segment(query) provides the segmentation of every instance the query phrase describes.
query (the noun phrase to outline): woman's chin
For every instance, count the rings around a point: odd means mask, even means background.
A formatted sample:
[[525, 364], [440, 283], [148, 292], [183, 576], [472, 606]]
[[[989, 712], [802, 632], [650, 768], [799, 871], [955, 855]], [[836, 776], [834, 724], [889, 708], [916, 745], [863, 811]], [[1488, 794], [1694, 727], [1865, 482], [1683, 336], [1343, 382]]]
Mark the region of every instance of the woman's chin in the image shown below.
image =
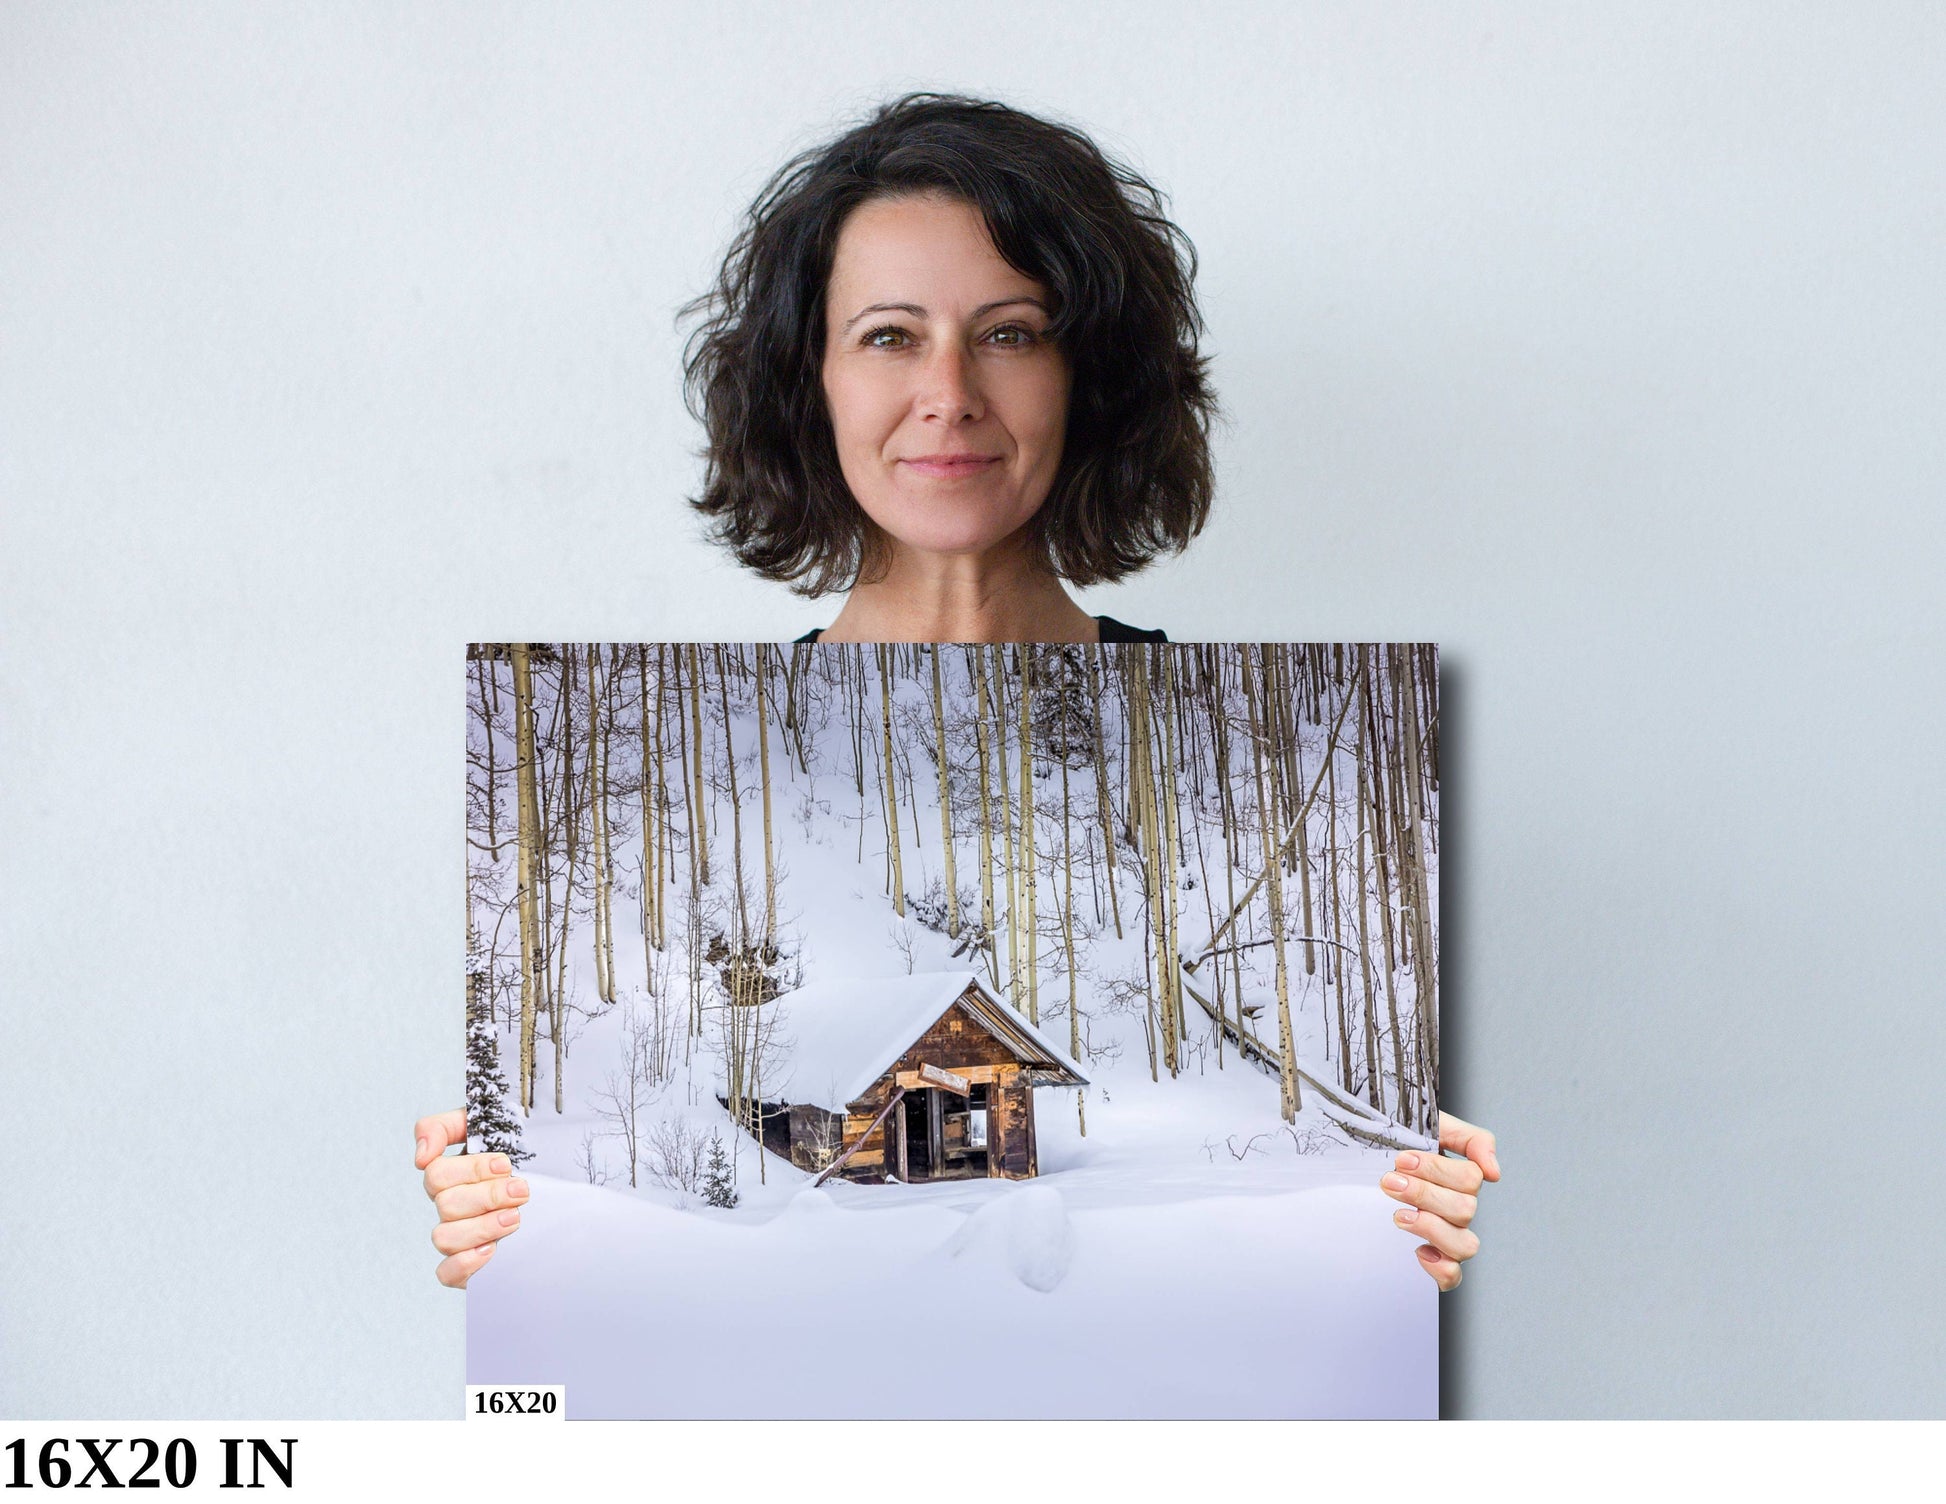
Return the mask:
[[1003, 544], [1026, 519], [1010, 519], [997, 524], [991, 512], [968, 518], [934, 514], [906, 515], [890, 519], [891, 525], [881, 522], [881, 527], [905, 550], [913, 553], [956, 557], [977, 556], [991, 551]]

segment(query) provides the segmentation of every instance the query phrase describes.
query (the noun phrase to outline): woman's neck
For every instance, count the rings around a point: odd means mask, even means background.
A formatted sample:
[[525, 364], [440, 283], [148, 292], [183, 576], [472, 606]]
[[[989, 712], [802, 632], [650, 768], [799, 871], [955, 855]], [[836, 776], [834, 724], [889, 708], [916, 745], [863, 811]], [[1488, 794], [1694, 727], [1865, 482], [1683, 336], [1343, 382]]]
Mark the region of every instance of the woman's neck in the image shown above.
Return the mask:
[[1043, 564], [1038, 565], [1015, 547], [980, 556], [918, 554], [898, 547], [888, 570], [880, 580], [854, 585], [832, 625], [820, 634], [820, 641], [1098, 642], [1099, 624], [1068, 596], [1059, 579]]

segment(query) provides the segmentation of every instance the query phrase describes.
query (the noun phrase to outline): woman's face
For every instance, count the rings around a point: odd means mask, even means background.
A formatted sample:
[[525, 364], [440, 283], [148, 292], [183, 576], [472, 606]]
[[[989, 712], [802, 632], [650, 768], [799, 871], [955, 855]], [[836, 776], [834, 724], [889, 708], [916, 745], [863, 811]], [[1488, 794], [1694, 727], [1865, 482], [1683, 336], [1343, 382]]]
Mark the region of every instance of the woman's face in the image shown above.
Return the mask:
[[1052, 316], [1049, 289], [1013, 268], [997, 253], [976, 207], [937, 194], [867, 201], [852, 212], [840, 232], [827, 292], [823, 384], [844, 480], [868, 517], [900, 547], [928, 553], [979, 555], [1032, 519], [1051, 490], [1062, 456], [1070, 378], [1067, 360], [1044, 335]]

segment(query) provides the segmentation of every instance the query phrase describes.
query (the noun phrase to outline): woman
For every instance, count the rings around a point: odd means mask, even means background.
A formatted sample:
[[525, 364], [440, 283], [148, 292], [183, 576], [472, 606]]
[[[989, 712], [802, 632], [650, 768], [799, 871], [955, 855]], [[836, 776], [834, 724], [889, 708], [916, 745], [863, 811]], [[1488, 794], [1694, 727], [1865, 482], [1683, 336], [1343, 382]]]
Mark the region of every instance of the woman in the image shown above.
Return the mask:
[[[1216, 408], [1197, 346], [1193, 251], [1152, 187], [1077, 132], [995, 103], [920, 93], [897, 100], [837, 139], [788, 163], [760, 194], [711, 294], [691, 307], [705, 317], [688, 351], [688, 396], [709, 437], [704, 491], [693, 503], [742, 564], [807, 596], [846, 591], [832, 625], [798, 641], [1167, 641], [1165, 635], [1083, 612], [1064, 588], [1116, 581], [1193, 539], [1206, 521], [1214, 483], [1206, 435]], [[1492, 1133], [1441, 1114], [1440, 1143], [1465, 1158], [1403, 1153], [1381, 1183], [1438, 1287], [1451, 1290], [1479, 1243], [1469, 1228], [1482, 1179], [1499, 1179]], [[518, 1220], [527, 1189], [502, 1156], [441, 1155], [466, 1135], [457, 1110], [418, 1123], [416, 1163], [439, 1210], [440, 1282], [461, 1288]]]

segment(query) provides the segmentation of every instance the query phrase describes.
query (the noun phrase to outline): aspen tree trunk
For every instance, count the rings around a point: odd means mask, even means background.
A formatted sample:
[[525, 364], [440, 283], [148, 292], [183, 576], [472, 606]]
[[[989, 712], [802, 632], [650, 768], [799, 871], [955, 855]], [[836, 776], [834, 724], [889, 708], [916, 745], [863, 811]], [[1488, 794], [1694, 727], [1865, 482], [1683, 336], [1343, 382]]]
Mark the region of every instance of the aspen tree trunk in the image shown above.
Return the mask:
[[619, 648], [611, 646], [607, 674], [604, 681], [603, 708], [599, 734], [601, 761], [599, 780], [602, 844], [604, 865], [603, 896], [604, 921], [603, 930], [607, 974], [609, 982], [609, 1001], [613, 1002], [617, 974], [614, 953], [613, 897], [616, 860], [613, 845], [613, 832], [610, 817], [609, 793], [612, 786], [611, 769], [613, 730], [615, 720], [616, 682], [619, 677], [622, 660]]
[[[1068, 763], [1065, 751], [1062, 760], [1062, 811], [1064, 890], [1063, 912], [1063, 937], [1069, 986], [1068, 1012], [1070, 1020], [1070, 1058], [1078, 1063], [1081, 1055], [1076, 964], [1072, 916], [1073, 900], [1073, 865], [1070, 814], [1070, 793]], [[1086, 1134], [1084, 1088], [1077, 1088], [1078, 1131], [1083, 1138]]]
[[654, 995], [656, 986], [656, 971], [654, 960], [659, 912], [657, 886], [660, 864], [656, 831], [658, 815], [653, 773], [655, 761], [659, 759], [659, 746], [651, 756], [653, 713], [648, 691], [647, 661], [648, 646], [641, 644], [637, 656], [640, 713], [639, 720], [642, 863], [641, 900], [642, 928], [648, 993]]
[[[486, 710], [489, 738], [489, 767], [491, 775], [495, 765], [492, 736], [501, 706], [499, 693], [498, 664], [499, 659], [496, 651], [486, 662]], [[497, 797], [489, 802], [489, 820], [497, 822]], [[497, 863], [499, 842], [496, 837], [491, 843], [494, 849], [494, 858]], [[1437, 787], [1436, 770], [1433, 779], [1433, 787]]]
[[656, 864], [655, 891], [656, 946], [659, 951], [667, 949], [669, 906], [666, 880], [675, 880], [676, 874], [673, 841], [673, 803], [667, 789], [665, 689], [671, 679], [668, 670], [674, 659], [673, 649], [657, 644], [657, 678], [655, 696], [655, 732], [652, 751], [659, 858]]
[[[1304, 786], [1301, 740], [1296, 722], [1297, 698], [1291, 688], [1288, 645], [1279, 649], [1285, 657], [1284, 733], [1288, 736], [1292, 747], [1293, 790], [1302, 790]], [[1303, 933], [1307, 937], [1316, 934], [1309, 852], [1308, 819], [1297, 831], [1295, 848], [1298, 871], [1300, 875]], [[1316, 946], [1307, 938], [1303, 945], [1304, 967], [1307, 975], [1316, 974]]]
[[698, 645], [691, 643], [689, 647], [691, 714], [694, 730], [694, 819], [692, 831], [698, 882], [706, 887], [710, 881], [707, 843], [708, 810], [704, 782], [704, 730], [701, 703], [701, 659]]
[[888, 849], [891, 861], [891, 885], [895, 913], [903, 919], [905, 912], [905, 896], [903, 890], [902, 858], [897, 809], [892, 730], [891, 671], [886, 644], [879, 644], [877, 650], [881, 687], [881, 702], [884, 758], [883, 789]]
[[[1379, 1083], [1379, 1057], [1369, 933], [1367, 886], [1367, 833], [1368, 813], [1366, 791], [1367, 748], [1365, 715], [1361, 704], [1357, 756], [1357, 792], [1356, 804], [1358, 819], [1356, 876], [1358, 941], [1363, 987], [1364, 1043], [1368, 1101], [1376, 1110], [1384, 1112]], [[1362, 701], [1367, 699], [1365, 677], [1365, 646], [1360, 644], [1357, 656], [1356, 693]]]
[[536, 795], [532, 684], [526, 643], [512, 644], [515, 699], [516, 743], [518, 906], [521, 950], [520, 1097], [523, 1116], [531, 1114], [534, 1092], [538, 953], [542, 940], [535, 899], [535, 855], [539, 839], [539, 820]]
[[1006, 731], [1008, 723], [1004, 701], [1004, 648], [996, 647], [996, 669], [993, 677], [994, 711], [997, 745], [997, 759], [1001, 788], [1001, 805], [1005, 850], [1005, 870], [1009, 971], [1008, 1002], [1020, 1012], [1022, 986], [1016, 879], [1016, 857], [1011, 790], [1009, 786]]
[[[1230, 801], [1228, 797], [1228, 766], [1222, 721], [1222, 690], [1220, 676], [1222, 649], [1216, 643], [1195, 648], [1197, 666], [1197, 689], [1203, 693], [1203, 710], [1210, 726], [1210, 755], [1216, 776], [1216, 824], [1222, 833], [1224, 883], [1233, 902], [1236, 897], [1236, 851], [1230, 830]], [[1222, 982], [1222, 959], [1215, 957], [1216, 961], [1207, 973], [1216, 1010], [1216, 1069], [1221, 1070], [1224, 1063], [1224, 1030], [1222, 1026], [1227, 1007]], [[1210, 865], [1203, 841], [1203, 820], [1197, 822], [1197, 860], [1203, 869], [1203, 907], [1207, 908], [1211, 934], [1216, 934], [1216, 889], [1210, 885]]]
[[821, 661], [810, 644], [793, 644], [791, 657], [786, 666], [786, 696], [784, 723], [788, 736], [787, 745], [795, 748], [799, 770], [809, 776], [808, 760], [803, 744], [803, 738], [797, 704], [797, 690], [811, 664]]
[[487, 791], [486, 807], [488, 843], [491, 859], [498, 864], [497, 814], [497, 775], [493, 734], [493, 709], [489, 699], [487, 682], [488, 672], [488, 655], [484, 652], [475, 661], [480, 691], [481, 714], [484, 727], [487, 757]]
[[1377, 897], [1379, 902], [1380, 926], [1386, 961], [1384, 976], [1385, 996], [1392, 1045], [1395, 1115], [1397, 1122], [1412, 1121], [1413, 1104], [1403, 1057], [1403, 1043], [1396, 997], [1397, 950], [1393, 936], [1392, 911], [1392, 886], [1387, 847], [1383, 834], [1387, 821], [1380, 765], [1385, 749], [1377, 711], [1368, 692], [1366, 699], [1367, 714], [1373, 731], [1372, 787], [1373, 791], [1372, 826], [1375, 836]]
[[[1191, 823], [1197, 845], [1197, 858], [1208, 925], [1212, 932], [1218, 920], [1213, 907], [1212, 889], [1202, 819], [1192, 810]], [[1220, 1021], [1224, 1006], [1220, 961], [1207, 973], [1213, 982], [1213, 993]], [[1224, 1030], [1219, 1026], [1215, 1031], [1216, 1062], [1219, 1070], [1224, 1068]]]
[[550, 794], [552, 776], [546, 750], [557, 745], [563, 700], [558, 692], [552, 697], [552, 714], [546, 732], [541, 731], [538, 715], [538, 696], [542, 687], [537, 674], [532, 677], [536, 696], [535, 707], [537, 810], [535, 861], [537, 878], [536, 897], [541, 925], [537, 1003], [539, 1019], [553, 1025], [552, 979], [556, 947], [553, 940], [556, 814], [562, 802], [559, 793]]
[[992, 869], [992, 821], [989, 791], [984, 649], [976, 645], [967, 645], [965, 651], [969, 667], [969, 683], [976, 691], [973, 705], [979, 768], [980, 817], [981, 920], [986, 943], [990, 977], [995, 990], [999, 989]]
[[1170, 1013], [1169, 962], [1161, 869], [1162, 846], [1153, 752], [1154, 737], [1149, 678], [1151, 650], [1146, 644], [1124, 650], [1125, 682], [1128, 703], [1130, 798], [1139, 833], [1145, 888], [1145, 927], [1154, 950], [1149, 1022], [1151, 1036], [1159, 1034], [1162, 1059], [1172, 1077], [1177, 1074], [1177, 1036]]
[[[1263, 734], [1262, 749], [1271, 805], [1278, 809], [1288, 809], [1295, 803], [1286, 778], [1285, 748], [1281, 733], [1282, 728], [1277, 711], [1275, 658], [1272, 645], [1262, 643], [1259, 647], [1257, 692]], [[1286, 861], [1284, 850], [1279, 848], [1280, 865]]]
[[763, 938], [766, 951], [774, 941], [776, 924], [776, 883], [773, 844], [772, 800], [766, 690], [766, 645], [760, 642], [755, 645], [755, 678], [760, 769], [762, 789], [765, 876], [765, 912]]
[[741, 974], [740, 964], [747, 949], [750, 926], [741, 853], [740, 808], [731, 720], [727, 698], [728, 677], [721, 643], [715, 643], [713, 649], [719, 680], [720, 707], [722, 712], [725, 754], [733, 822], [732, 835], [732, 872], [736, 911], [735, 950], [733, 954], [733, 976]]
[[[1401, 962], [1395, 951], [1394, 933], [1390, 918], [1392, 883], [1387, 832], [1391, 824], [1388, 814], [1389, 804], [1385, 763], [1388, 753], [1383, 721], [1374, 702], [1368, 683], [1365, 705], [1370, 742], [1370, 753], [1367, 773], [1369, 793], [1372, 801], [1371, 822], [1376, 891], [1380, 901], [1380, 929], [1388, 972], [1396, 969]], [[1385, 671], [1381, 665], [1375, 673], [1382, 676]]]
[[600, 730], [597, 649], [591, 641], [587, 646], [588, 724], [588, 749], [586, 783], [588, 797], [592, 875], [592, 913], [597, 992], [604, 1004], [614, 1001], [612, 977], [612, 952], [607, 943], [607, 855], [603, 829], [605, 796], [600, 759]]
[[757, 1157], [760, 1185], [767, 1183], [767, 1172], [762, 1135], [762, 1111], [763, 1107], [762, 1074], [764, 1039], [762, 1014], [763, 1000], [760, 987], [752, 1009], [752, 1095], [753, 1099], [752, 1128], [758, 1144]]
[[1335, 754], [1327, 752], [1327, 774], [1329, 782], [1327, 813], [1327, 884], [1330, 897], [1330, 934], [1334, 943], [1330, 968], [1336, 1004], [1339, 1040], [1339, 1059], [1341, 1082], [1347, 1094], [1353, 1091], [1350, 1036], [1346, 996], [1344, 965], [1337, 946], [1342, 943], [1342, 873], [1337, 828], [1338, 803], [1335, 780]]
[[839, 668], [839, 692], [844, 704], [854, 755], [855, 788], [860, 801], [856, 862], [862, 865], [866, 808], [863, 760], [864, 737], [863, 670], [863, 645], [857, 645], [856, 652], [858, 689], [855, 698], [851, 690], [851, 679], [848, 666], [853, 656], [841, 646], [836, 649]]
[[[1270, 682], [1274, 682], [1276, 739], [1282, 771], [1277, 799], [1281, 808], [1293, 808], [1301, 797], [1302, 780], [1289, 644], [1274, 644], [1267, 648], [1267, 668], [1272, 671]], [[1304, 845], [1301, 834], [1295, 848], [1285, 847], [1287, 855], [1292, 853], [1301, 868]], [[1312, 934], [1307, 917], [1304, 933]]]
[[1422, 1109], [1419, 1127], [1431, 1137], [1436, 1113], [1438, 1070], [1438, 980], [1426, 855], [1424, 809], [1417, 688], [1413, 681], [1415, 664], [1409, 656], [1400, 669], [1407, 678], [1401, 699], [1406, 719], [1400, 730], [1405, 752], [1405, 779], [1409, 822], [1401, 865], [1410, 874], [1413, 893], [1413, 922], [1416, 934], [1414, 975], [1417, 1012]]
[[[1436, 793], [1440, 786], [1440, 746], [1438, 704], [1438, 656], [1436, 644], [1427, 644], [1423, 650], [1418, 677], [1422, 686], [1422, 723], [1425, 734], [1425, 760], [1428, 787]], [[1436, 849], [1437, 831], [1430, 831]], [[494, 680], [497, 702], [497, 675]]]
[[1253, 764], [1269, 892], [1269, 915], [1274, 949], [1280, 1060], [1280, 1106], [1284, 1121], [1293, 1123], [1300, 1109], [1293, 1034], [1290, 1016], [1280, 861], [1272, 832], [1277, 822], [1268, 803], [1262, 753], [1262, 730], [1247, 644], [1241, 655], [1242, 675], [1251, 723]]
[[[685, 1064], [689, 1064], [691, 1043], [702, 1038], [702, 879], [697, 832], [703, 814], [693, 795], [697, 785], [692, 782], [689, 771], [691, 739], [682, 694], [682, 654], [679, 646], [672, 645], [671, 656], [677, 673], [673, 697], [677, 712], [678, 741], [689, 839], [686, 843], [689, 876], [685, 891], [685, 955], [689, 985], [689, 1004], [685, 1042]], [[693, 646], [690, 654], [692, 669], [697, 659]]]
[[549, 999], [550, 1036], [556, 1114], [564, 1111], [564, 1083], [566, 988], [566, 961], [575, 886], [579, 813], [574, 798], [573, 775], [574, 764], [572, 698], [574, 659], [570, 644], [561, 644], [562, 682], [558, 721], [561, 729], [562, 819], [565, 839], [563, 898], [560, 911], [559, 945], [554, 960], [555, 972]]
[[1032, 644], [1020, 644], [1018, 649], [1021, 665], [1020, 721], [1021, 775], [1022, 882], [1025, 886], [1027, 1011], [1031, 1022], [1038, 1024], [1037, 987], [1037, 924], [1036, 907], [1038, 876], [1035, 852], [1035, 824], [1033, 808], [1033, 793], [1031, 699], [1033, 685], [1034, 651]]
[[933, 686], [933, 702], [939, 783], [944, 880], [947, 909], [947, 935], [956, 939], [960, 931], [951, 794], [943, 702], [943, 683], [940, 645], [934, 644], [931, 650]]
[[553, 718], [544, 730], [540, 717], [539, 698], [544, 691], [541, 665], [545, 660], [534, 656], [530, 643], [530, 682], [534, 695], [535, 772], [538, 820], [534, 858], [536, 880], [535, 899], [540, 925], [536, 986], [537, 1028], [551, 1021], [550, 985], [555, 947], [553, 943], [554, 908], [553, 899], [555, 813], [560, 802], [558, 793], [549, 787], [554, 775], [547, 753], [557, 740], [560, 695], [552, 696]]
[[1163, 670], [1163, 736], [1162, 787], [1164, 798], [1163, 860], [1168, 877], [1165, 950], [1169, 961], [1163, 978], [1170, 1022], [1176, 1038], [1186, 1039], [1179, 966], [1180, 958], [1179, 906], [1181, 858], [1176, 764], [1178, 753], [1178, 690], [1175, 666], [1177, 650], [1171, 645], [1158, 650]]
[[1117, 939], [1124, 938], [1117, 891], [1114, 818], [1110, 801], [1106, 767], [1107, 759], [1102, 727], [1101, 704], [1106, 648], [1097, 641], [1089, 658], [1090, 698], [1095, 738], [1095, 765], [1097, 777], [1097, 807], [1106, 861], [1110, 902]]
[[[916, 795], [917, 780], [911, 769], [910, 750], [905, 738], [901, 737], [895, 743], [895, 750], [903, 773], [914, 838], [915, 852], [919, 854], [923, 868], [923, 825], [917, 808]], [[896, 668], [897, 645], [888, 645], [888, 653]], [[916, 645], [913, 649], [915, 656], [913, 667], [915, 674], [918, 668], [916, 657], [919, 650]]]
[[1392, 713], [1387, 717], [1382, 705], [1379, 713], [1381, 724], [1386, 726], [1385, 743], [1386, 791], [1389, 820], [1387, 844], [1392, 857], [1400, 911], [1394, 920], [1402, 967], [1412, 965], [1410, 950], [1413, 938], [1402, 911], [1408, 900], [1404, 874], [1397, 872], [1399, 847], [1403, 839], [1405, 812], [1403, 788], [1403, 754], [1400, 731], [1402, 725], [1395, 674], [1400, 648], [1394, 644], [1385, 647], [1385, 680], [1381, 692], [1390, 696]]
[[[1217, 644], [1210, 649], [1211, 671], [1209, 683], [1210, 716], [1218, 768], [1219, 811], [1224, 841], [1224, 870], [1229, 914], [1236, 913], [1235, 870], [1239, 857], [1239, 832], [1231, 768], [1228, 703], [1223, 673], [1224, 655], [1232, 649]], [[1231, 947], [1229, 957], [1232, 969], [1233, 991], [1238, 1009], [1237, 1032], [1239, 1040], [1243, 1039], [1242, 986], [1239, 949]], [[1211, 944], [1220, 931], [1213, 924]], [[1220, 985], [1220, 959], [1217, 963]], [[1223, 1033], [1219, 1026], [1219, 1043]]]

